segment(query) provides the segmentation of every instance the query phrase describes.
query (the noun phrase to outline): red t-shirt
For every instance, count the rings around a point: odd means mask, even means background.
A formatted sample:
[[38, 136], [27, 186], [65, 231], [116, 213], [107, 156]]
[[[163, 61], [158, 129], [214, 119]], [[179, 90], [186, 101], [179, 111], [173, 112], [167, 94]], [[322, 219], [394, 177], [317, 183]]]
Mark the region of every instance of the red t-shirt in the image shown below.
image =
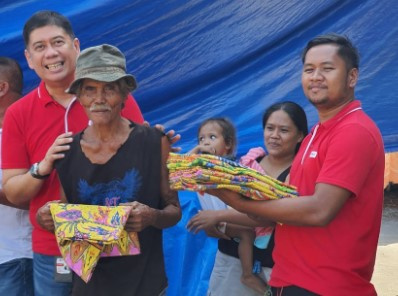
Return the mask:
[[[57, 136], [65, 132], [66, 125], [68, 129], [74, 133], [78, 132], [85, 128], [88, 123], [88, 119], [82, 106], [76, 100], [71, 106], [66, 116], [66, 108], [61, 105], [52, 99], [45, 86], [44, 82], [41, 82], [38, 88], [37, 88], [10, 106], [6, 112], [3, 124], [2, 147], [2, 169], [11, 169], [30, 168], [33, 163], [41, 161], [45, 156], [46, 152], [53, 143]], [[37, 210], [48, 201], [52, 200], [56, 200], [60, 198], [59, 182], [54, 169], [49, 178], [45, 181], [38, 194], [31, 200], [30, 207], [30, 219], [33, 226], [32, 239], [33, 252], [42, 254], [56, 256], [60, 254], [56, 242], [54, 234], [42, 229], [37, 223], [35, 217]], [[138, 123], [143, 123], [143, 118], [140, 110], [132, 95], [125, 102], [125, 107], [122, 112], [123, 116]]]
[[326, 122], [317, 125], [304, 140], [291, 168], [290, 183], [298, 187], [300, 196], [313, 195], [316, 183], [330, 184], [349, 190], [352, 194], [335, 218], [326, 227], [304, 227], [285, 225], [276, 225], [275, 247], [273, 255], [275, 262], [270, 284], [276, 287], [295, 285], [322, 295], [376, 295], [375, 289], [370, 282], [373, 271], [382, 215], [383, 197], [384, 153], [382, 138], [377, 126], [361, 109], [359, 100], [349, 104], [334, 117]]

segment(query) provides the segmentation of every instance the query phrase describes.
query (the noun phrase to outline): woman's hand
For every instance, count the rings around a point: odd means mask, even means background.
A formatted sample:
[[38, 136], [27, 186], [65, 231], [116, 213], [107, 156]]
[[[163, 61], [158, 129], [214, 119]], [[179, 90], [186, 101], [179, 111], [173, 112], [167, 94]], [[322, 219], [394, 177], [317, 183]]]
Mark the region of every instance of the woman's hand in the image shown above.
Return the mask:
[[218, 221], [217, 216], [217, 211], [205, 210], [207, 211], [199, 211], [195, 216], [191, 218], [187, 225], [187, 229], [195, 234], [200, 230], [204, 230], [208, 236], [218, 238], [231, 239], [225, 233], [221, 232], [218, 227], [221, 221]]

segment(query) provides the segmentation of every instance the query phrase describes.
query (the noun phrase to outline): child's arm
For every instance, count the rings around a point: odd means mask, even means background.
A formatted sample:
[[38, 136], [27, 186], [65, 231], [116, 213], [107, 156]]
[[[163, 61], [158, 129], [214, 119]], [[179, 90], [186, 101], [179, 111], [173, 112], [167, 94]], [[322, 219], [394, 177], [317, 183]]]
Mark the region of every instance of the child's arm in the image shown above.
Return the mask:
[[199, 154], [200, 152], [200, 145], [195, 146], [192, 150], [191, 150], [187, 153], [189, 154]]

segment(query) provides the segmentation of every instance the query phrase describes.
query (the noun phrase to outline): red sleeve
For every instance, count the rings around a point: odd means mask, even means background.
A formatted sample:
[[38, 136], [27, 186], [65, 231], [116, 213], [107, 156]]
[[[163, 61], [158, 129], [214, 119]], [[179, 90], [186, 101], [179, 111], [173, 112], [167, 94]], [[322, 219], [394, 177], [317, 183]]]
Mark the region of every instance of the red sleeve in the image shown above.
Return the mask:
[[140, 109], [137, 103], [134, 98], [130, 93], [125, 103], [125, 106], [122, 111], [122, 116], [136, 123], [142, 124], [144, 121], [144, 119]]
[[19, 113], [15, 112], [11, 107], [6, 111], [3, 123], [1, 147], [1, 167], [4, 169], [10, 169], [29, 168], [30, 164], [27, 149], [25, 144], [26, 142], [24, 132], [24, 122], [23, 118], [17, 118]]

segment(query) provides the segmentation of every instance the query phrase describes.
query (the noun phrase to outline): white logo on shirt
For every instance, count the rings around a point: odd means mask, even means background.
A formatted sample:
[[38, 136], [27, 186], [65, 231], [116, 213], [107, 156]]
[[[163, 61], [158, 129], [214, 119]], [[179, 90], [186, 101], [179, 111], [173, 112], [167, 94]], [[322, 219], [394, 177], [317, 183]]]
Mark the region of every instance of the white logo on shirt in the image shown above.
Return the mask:
[[317, 151], [312, 151], [309, 156], [309, 158], [316, 158], [317, 154]]

